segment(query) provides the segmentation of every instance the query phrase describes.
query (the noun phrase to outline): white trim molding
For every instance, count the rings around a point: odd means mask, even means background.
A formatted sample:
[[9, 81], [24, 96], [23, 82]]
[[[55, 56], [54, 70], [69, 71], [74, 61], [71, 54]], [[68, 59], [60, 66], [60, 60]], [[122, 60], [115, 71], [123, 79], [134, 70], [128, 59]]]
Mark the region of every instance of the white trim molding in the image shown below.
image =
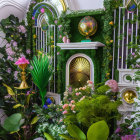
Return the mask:
[[17, 2], [13, 0], [1, 0], [0, 3], [0, 8], [2, 8], [6, 6], [13, 6], [23, 12], [26, 13], [26, 11], [27, 7], [23, 6]]
[[70, 67], [70, 64], [73, 59], [77, 57], [83, 57], [89, 61], [90, 65], [90, 79], [94, 84], [94, 65], [91, 58], [88, 56], [82, 53], [78, 53], [76, 54], [71, 56], [68, 60], [66, 64], [66, 89], [69, 85], [69, 81], [70, 79], [69, 75], [70, 69], [69, 71]]
[[104, 47], [105, 45], [103, 43], [99, 42], [78, 42], [74, 43], [57, 43], [57, 46], [61, 46], [59, 47], [63, 50], [76, 49], [87, 49], [85, 50], [90, 49], [98, 49], [98, 47]]

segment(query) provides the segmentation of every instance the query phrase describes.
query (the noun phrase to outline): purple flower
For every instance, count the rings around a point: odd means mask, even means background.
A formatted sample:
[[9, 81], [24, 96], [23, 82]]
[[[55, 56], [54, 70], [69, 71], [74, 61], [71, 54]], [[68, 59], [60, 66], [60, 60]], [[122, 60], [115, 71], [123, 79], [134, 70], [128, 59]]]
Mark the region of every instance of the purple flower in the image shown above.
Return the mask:
[[8, 68], [7, 71], [10, 75], [11, 72], [11, 68]]
[[57, 55], [61, 54], [59, 53], [61, 52], [57, 52]]
[[132, 55], [133, 56], [136, 54], [133, 52]]
[[139, 64], [136, 64], [136, 67], [139, 68], [140, 66]]
[[17, 42], [15, 40], [13, 43], [14, 48], [15, 47], [17, 47]]
[[9, 48], [11, 46], [8, 42], [6, 45], [6, 48]]
[[14, 74], [14, 79], [17, 80], [18, 78], [18, 71], [15, 71]]
[[121, 132], [121, 128], [119, 126], [115, 131], [115, 133], [117, 133]]
[[10, 56], [8, 56], [7, 60], [13, 61], [14, 59]]
[[31, 52], [30, 49], [27, 49], [26, 52], [28, 54], [32, 53]]
[[30, 93], [30, 91], [27, 91], [26, 95], [29, 95]]
[[35, 20], [35, 17], [32, 17], [32, 20]]
[[6, 51], [7, 55], [12, 56], [16, 55], [14, 54], [16, 53], [12, 50], [11, 46], [10, 48], [6, 48]]

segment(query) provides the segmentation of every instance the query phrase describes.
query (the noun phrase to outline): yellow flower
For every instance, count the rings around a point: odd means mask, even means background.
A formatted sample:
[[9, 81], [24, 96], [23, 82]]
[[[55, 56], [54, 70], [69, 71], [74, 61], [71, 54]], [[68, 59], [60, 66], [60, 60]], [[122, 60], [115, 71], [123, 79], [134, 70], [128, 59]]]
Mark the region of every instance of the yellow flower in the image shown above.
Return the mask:
[[106, 44], [109, 44], [109, 41], [106, 41]]
[[106, 73], [106, 76], [109, 76], [110, 74], [111, 73]]
[[14, 37], [12, 34], [11, 37]]
[[110, 43], [113, 43], [113, 40], [110, 40]]
[[114, 25], [114, 22], [112, 20], [110, 23], [109, 21], [109, 25]]
[[36, 35], [35, 33], [33, 36], [33, 37], [35, 40], [37, 36]]

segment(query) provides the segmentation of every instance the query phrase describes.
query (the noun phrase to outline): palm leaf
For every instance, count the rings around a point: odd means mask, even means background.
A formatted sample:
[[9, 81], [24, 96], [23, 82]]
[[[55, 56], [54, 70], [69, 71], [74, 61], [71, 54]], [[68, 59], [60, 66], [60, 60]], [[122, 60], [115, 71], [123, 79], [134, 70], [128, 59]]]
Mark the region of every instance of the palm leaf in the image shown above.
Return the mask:
[[32, 60], [31, 64], [33, 68], [31, 71], [32, 78], [35, 85], [39, 88], [42, 100], [42, 105], [44, 105], [44, 98], [46, 94], [46, 88], [49, 80], [52, 74], [52, 72], [50, 68], [50, 61], [47, 55], [43, 55], [39, 56], [34, 56], [33, 61]]

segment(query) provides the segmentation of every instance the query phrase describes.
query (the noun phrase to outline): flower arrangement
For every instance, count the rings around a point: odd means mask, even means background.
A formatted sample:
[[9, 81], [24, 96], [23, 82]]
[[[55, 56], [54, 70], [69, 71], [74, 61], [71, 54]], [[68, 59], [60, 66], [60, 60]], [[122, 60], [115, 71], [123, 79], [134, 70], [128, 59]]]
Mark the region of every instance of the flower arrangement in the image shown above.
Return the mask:
[[118, 83], [114, 80], [110, 80], [106, 81], [105, 85], [107, 85], [111, 88], [112, 92], [117, 92], [118, 90]]

